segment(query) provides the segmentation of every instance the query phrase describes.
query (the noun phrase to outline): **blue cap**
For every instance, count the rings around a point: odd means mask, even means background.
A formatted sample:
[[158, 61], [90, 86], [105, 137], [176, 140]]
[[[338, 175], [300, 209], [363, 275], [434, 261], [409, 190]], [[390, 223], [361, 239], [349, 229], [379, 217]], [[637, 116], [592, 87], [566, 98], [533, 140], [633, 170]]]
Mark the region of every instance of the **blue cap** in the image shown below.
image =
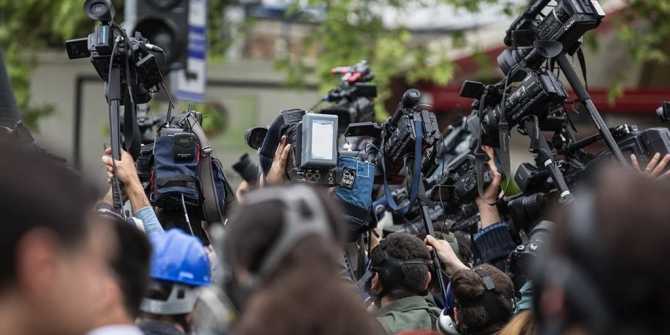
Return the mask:
[[177, 283], [192, 286], [203, 286], [211, 284], [210, 267], [209, 259], [200, 241], [195, 237], [184, 233], [178, 229], [172, 229], [162, 234], [156, 235], [151, 240], [153, 251], [151, 261], [150, 276], [152, 279]]

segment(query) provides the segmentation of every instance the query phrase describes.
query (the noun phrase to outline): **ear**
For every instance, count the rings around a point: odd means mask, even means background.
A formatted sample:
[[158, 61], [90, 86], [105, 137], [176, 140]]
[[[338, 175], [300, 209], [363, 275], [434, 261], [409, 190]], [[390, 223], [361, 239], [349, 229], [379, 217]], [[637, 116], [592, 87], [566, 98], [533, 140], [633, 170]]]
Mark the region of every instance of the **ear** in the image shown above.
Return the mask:
[[59, 262], [58, 258], [60, 253], [57, 242], [53, 234], [45, 229], [35, 229], [24, 235], [19, 241], [16, 250], [16, 283], [18, 288], [24, 293], [39, 296], [46, 290], [49, 291], [58, 279], [59, 266]]
[[432, 275], [430, 271], [427, 272], [426, 280], [424, 285], [424, 289], [428, 290], [430, 287], [430, 286], [432, 279]]

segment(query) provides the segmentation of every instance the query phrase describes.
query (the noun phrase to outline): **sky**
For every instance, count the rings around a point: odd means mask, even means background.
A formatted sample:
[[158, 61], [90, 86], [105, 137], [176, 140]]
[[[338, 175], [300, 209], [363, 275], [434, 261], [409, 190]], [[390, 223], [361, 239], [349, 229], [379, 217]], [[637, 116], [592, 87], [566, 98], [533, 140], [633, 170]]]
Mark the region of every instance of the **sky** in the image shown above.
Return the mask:
[[[411, 29], [452, 29], [483, 25], [498, 21], [502, 18], [511, 21], [511, 19], [501, 14], [502, 5], [484, 7], [480, 13], [470, 13], [464, 10], [459, 10], [447, 5], [437, 5], [432, 7], [419, 6], [400, 11], [390, 8], [380, 8], [385, 23], [390, 27], [401, 25]], [[284, 6], [292, 2], [291, 0], [263, 0], [262, 3], [268, 6]], [[508, 0], [511, 2], [517, 3], [526, 0]]]

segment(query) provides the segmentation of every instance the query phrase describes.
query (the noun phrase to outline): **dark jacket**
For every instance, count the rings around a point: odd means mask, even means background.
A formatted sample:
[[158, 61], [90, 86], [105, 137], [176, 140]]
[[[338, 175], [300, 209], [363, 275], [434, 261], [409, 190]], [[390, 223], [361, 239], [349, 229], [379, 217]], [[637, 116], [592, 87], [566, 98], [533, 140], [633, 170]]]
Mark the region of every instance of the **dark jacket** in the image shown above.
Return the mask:
[[401, 298], [382, 308], [377, 313], [377, 319], [388, 334], [395, 334], [402, 331], [421, 330], [437, 330], [437, 323], [441, 310], [425, 297], [421, 296], [409, 296], [411, 297]]

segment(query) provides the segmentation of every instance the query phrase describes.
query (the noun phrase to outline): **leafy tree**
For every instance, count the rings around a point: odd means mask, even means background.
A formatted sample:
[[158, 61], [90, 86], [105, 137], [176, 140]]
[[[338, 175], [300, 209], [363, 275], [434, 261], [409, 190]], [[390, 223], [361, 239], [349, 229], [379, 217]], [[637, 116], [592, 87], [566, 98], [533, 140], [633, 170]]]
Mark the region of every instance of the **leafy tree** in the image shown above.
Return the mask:
[[[36, 64], [36, 51], [47, 48], [64, 49], [64, 40], [85, 36], [91, 32], [95, 23], [88, 18], [83, 9], [84, 0], [0, 0], [0, 46], [4, 51], [5, 59], [13, 89], [17, 99], [17, 104], [23, 116], [24, 123], [36, 131], [38, 118], [51, 114], [53, 110], [52, 106], [31, 104], [30, 85], [30, 78], [31, 70]], [[225, 39], [218, 33], [223, 25], [223, 10], [228, 1], [224, 0], [209, 0], [208, 21], [210, 28], [210, 50], [215, 54], [223, 54], [227, 46]], [[116, 10], [116, 21], [122, 23], [124, 0], [112, 0]]]
[[[510, 0], [293, 0], [295, 8], [300, 4], [325, 7], [325, 18], [315, 29], [306, 44], [318, 50], [316, 66], [306, 66], [304, 57], [288, 57], [278, 61], [277, 65], [287, 73], [290, 81], [297, 82], [308, 75], [316, 75], [323, 89], [331, 87], [335, 79], [328, 73], [331, 67], [355, 63], [362, 59], [368, 59], [375, 72], [382, 99], [389, 98], [391, 79], [397, 76], [404, 76], [408, 81], [429, 80], [445, 85], [451, 78], [455, 69], [447, 56], [446, 50], [434, 50], [416, 42], [407, 27], [385, 28], [378, 8], [393, 7], [411, 16], [410, 8], [429, 7], [439, 4], [447, 4], [476, 13], [485, 6], [504, 3], [503, 12], [511, 16], [516, 8]], [[4, 49], [8, 69], [19, 107], [26, 121], [35, 126], [38, 118], [51, 112], [50, 106], [35, 106], [30, 103], [29, 79], [31, 70], [35, 64], [34, 51], [48, 47], [62, 48], [64, 39], [83, 36], [92, 30], [93, 23], [86, 17], [82, 9], [83, 0], [0, 0], [0, 48]], [[669, 59], [666, 42], [670, 40], [670, 0], [626, 0], [631, 7], [616, 24], [619, 36], [638, 62], [652, 61], [665, 62]], [[210, 52], [214, 59], [221, 59], [230, 41], [223, 33], [223, 11], [229, 0], [209, 0], [209, 26]], [[118, 21], [122, 20], [123, 0], [114, 0]], [[639, 20], [646, 21], [645, 25], [632, 25]], [[463, 42], [456, 37], [455, 42]]]

